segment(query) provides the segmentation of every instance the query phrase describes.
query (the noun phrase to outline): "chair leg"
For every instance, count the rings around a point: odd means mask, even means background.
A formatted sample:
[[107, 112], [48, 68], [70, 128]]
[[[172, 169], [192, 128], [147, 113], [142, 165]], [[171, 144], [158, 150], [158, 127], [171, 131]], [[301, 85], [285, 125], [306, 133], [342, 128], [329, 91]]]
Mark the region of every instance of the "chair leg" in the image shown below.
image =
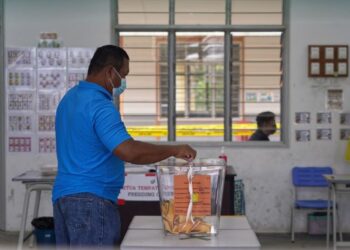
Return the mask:
[[337, 216], [336, 214], [338, 223], [339, 236], [339, 240], [342, 241], [343, 241], [342, 225], [340, 218], [340, 211], [341, 213], [340, 208], [340, 207], [338, 204], [337, 212]]
[[295, 210], [294, 206], [292, 206], [291, 211], [291, 242], [293, 243], [295, 242], [294, 227], [294, 216]]

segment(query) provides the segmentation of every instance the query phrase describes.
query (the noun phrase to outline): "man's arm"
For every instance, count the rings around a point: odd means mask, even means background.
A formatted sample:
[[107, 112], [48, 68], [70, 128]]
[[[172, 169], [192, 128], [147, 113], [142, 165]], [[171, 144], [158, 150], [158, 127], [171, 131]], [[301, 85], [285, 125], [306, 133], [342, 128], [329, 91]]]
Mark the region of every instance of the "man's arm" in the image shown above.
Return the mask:
[[180, 145], [158, 145], [129, 139], [120, 144], [116, 149], [112, 152], [122, 160], [130, 163], [139, 164], [149, 164], [161, 161], [167, 158], [172, 156], [186, 160], [190, 160], [196, 158], [196, 152], [193, 148], [186, 144]]

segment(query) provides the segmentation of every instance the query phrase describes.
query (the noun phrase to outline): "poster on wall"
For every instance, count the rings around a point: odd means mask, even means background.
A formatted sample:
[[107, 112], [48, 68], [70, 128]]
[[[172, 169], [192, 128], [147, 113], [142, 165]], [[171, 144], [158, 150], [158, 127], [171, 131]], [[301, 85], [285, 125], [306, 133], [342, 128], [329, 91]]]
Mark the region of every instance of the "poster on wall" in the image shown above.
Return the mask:
[[12, 90], [15, 89], [34, 89], [35, 87], [35, 73], [33, 70], [25, 69], [12, 69], [8, 71], [6, 75], [7, 77], [6, 81], [7, 83], [7, 87]]
[[71, 68], [88, 68], [91, 59], [95, 51], [95, 49], [87, 48], [68, 48], [68, 66]]
[[273, 93], [271, 92], [260, 92], [259, 95], [259, 102], [273, 102]]
[[56, 140], [54, 135], [47, 135], [45, 136], [39, 136], [38, 141], [38, 149], [39, 153], [55, 153], [56, 151]]
[[86, 71], [88, 70], [71, 70], [68, 72], [67, 81], [67, 91], [71, 88], [78, 84], [79, 82], [80, 81], [86, 79]]
[[341, 113], [340, 116], [340, 124], [343, 125], [350, 125], [350, 113]]
[[316, 134], [317, 141], [318, 140], [331, 140], [332, 138], [332, 130], [330, 129], [317, 129]]
[[5, 118], [7, 137], [6, 146], [9, 152], [55, 153], [55, 138], [53, 133], [55, 130], [55, 112], [59, 102], [67, 90], [71, 87], [77, 84], [79, 80], [85, 79], [90, 60], [95, 50], [94, 48], [55, 48], [14, 47], [10, 48], [6, 48], [5, 59], [5, 81], [6, 113]]
[[311, 135], [310, 130], [298, 130], [294, 131], [296, 132], [296, 141], [299, 142], [306, 142], [311, 140]]
[[311, 113], [309, 112], [296, 112], [295, 115], [295, 122], [298, 124], [309, 124], [311, 119]]
[[320, 124], [331, 124], [332, 122], [332, 117], [331, 112], [318, 112], [317, 115], [317, 123]]
[[38, 89], [41, 90], [51, 89], [52, 90], [63, 90], [65, 86], [65, 82], [66, 72], [61, 70], [38, 70]]
[[327, 110], [331, 110], [340, 111], [343, 109], [343, 90], [339, 89], [329, 89], [327, 92]]
[[55, 130], [55, 114], [39, 114], [38, 117], [38, 131], [41, 132], [54, 132]]
[[18, 92], [14, 93], [9, 93], [8, 96], [8, 110], [11, 111], [34, 111], [34, 93], [32, 92]]
[[31, 115], [19, 114], [10, 114], [8, 117], [8, 131], [11, 132], [33, 132], [33, 118]]
[[61, 92], [52, 91], [50, 92], [39, 92], [38, 95], [38, 111], [56, 111], [56, 109], [63, 95]]
[[341, 129], [340, 132], [340, 140], [349, 140], [350, 138], [350, 129]]
[[22, 152], [20, 153], [31, 152], [32, 150], [32, 138], [28, 136], [10, 136], [8, 139], [8, 151], [11, 152]]
[[245, 101], [248, 102], [257, 102], [258, 100], [257, 93], [255, 92], [246, 92], [245, 95]]
[[36, 61], [35, 58], [35, 48], [21, 48], [17, 47], [19, 48], [7, 48], [6, 59], [6, 64], [8, 68], [15, 68], [19, 67], [24, 68], [30, 68], [34, 66]]
[[66, 56], [66, 49], [56, 48], [40, 48], [38, 49], [37, 50], [37, 56], [38, 68], [65, 68], [67, 63]]

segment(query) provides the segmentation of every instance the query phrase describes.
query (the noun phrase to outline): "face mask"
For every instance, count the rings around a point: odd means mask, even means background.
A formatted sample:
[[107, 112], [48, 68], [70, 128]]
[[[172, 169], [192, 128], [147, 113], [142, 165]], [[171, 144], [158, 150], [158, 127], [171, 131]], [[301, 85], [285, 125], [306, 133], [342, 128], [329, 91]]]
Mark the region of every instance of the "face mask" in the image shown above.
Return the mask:
[[127, 86], [126, 84], [126, 80], [125, 78], [121, 78], [121, 85], [117, 88], [113, 88], [113, 96], [115, 97], [121, 95], [125, 90]]
[[113, 84], [111, 79], [109, 79], [109, 82], [112, 87], [113, 91], [113, 97], [115, 97], [115, 98], [122, 94], [125, 90], [127, 86], [126, 84], [126, 80], [125, 78], [121, 78], [120, 74], [113, 68], [115, 72], [121, 80], [121, 83], [119, 87], [115, 88]]

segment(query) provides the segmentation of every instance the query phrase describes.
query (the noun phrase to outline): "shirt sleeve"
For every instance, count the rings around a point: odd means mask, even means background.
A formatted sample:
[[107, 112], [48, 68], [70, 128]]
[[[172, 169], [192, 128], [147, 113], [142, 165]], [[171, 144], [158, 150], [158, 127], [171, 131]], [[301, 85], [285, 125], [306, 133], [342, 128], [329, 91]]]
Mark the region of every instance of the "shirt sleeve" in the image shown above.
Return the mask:
[[113, 152], [115, 148], [119, 146], [124, 141], [132, 138], [127, 131], [124, 124], [121, 119], [119, 111], [115, 107], [112, 102], [106, 102], [102, 105], [98, 105], [100, 106], [96, 108], [95, 116], [93, 117], [95, 130], [98, 136], [102, 142], [109, 150], [109, 151]]

